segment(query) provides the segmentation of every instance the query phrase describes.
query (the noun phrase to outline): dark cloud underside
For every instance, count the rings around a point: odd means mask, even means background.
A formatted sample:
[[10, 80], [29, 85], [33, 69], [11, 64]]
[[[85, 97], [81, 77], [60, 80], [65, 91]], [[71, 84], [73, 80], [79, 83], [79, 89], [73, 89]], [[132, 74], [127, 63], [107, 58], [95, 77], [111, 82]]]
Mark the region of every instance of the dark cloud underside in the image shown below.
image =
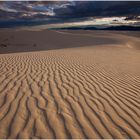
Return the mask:
[[55, 23], [59, 22], [60, 23], [74, 21], [78, 21], [85, 20], [91, 17], [94, 19], [95, 18], [117, 17], [126, 17], [126, 20], [130, 20], [139, 19], [140, 13], [140, 1], [89, 1], [40, 1], [38, 2], [34, 1], [31, 2], [23, 1], [16, 2], [12, 1], [7, 1], [3, 2], [0, 2], [0, 23], [7, 22], [19, 22], [23, 21], [30, 22], [36, 22]]

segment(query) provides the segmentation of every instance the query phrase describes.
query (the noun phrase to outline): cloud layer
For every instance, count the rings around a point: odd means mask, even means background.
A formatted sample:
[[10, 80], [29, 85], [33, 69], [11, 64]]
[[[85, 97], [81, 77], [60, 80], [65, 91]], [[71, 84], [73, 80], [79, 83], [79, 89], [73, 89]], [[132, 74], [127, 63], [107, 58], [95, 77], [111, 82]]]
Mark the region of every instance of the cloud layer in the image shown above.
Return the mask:
[[[87, 21], [93, 19], [98, 19], [116, 17], [125, 17], [124, 21], [137, 21], [139, 24], [140, 8], [140, 1], [113, 1], [115, 2], [109, 1], [18, 1], [6, 1], [4, 2], [0, 2], [0, 23], [5, 22], [17, 22], [21, 21], [32, 22], [42, 22], [46, 24], [64, 23], [75, 22], [79, 22], [87, 20]], [[119, 20], [117, 19], [112, 19], [117, 22]]]

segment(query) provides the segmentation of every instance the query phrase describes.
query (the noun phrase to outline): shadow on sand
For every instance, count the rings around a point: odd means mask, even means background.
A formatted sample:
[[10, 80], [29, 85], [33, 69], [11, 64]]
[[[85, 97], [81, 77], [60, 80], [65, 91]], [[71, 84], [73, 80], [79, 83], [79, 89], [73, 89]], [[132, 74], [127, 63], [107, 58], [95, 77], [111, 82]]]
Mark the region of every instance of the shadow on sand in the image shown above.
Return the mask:
[[80, 30], [80, 31], [58, 31], [53, 30], [33, 31], [22, 31], [24, 30], [19, 31], [13, 30], [9, 30], [11, 31], [4, 31], [0, 33], [0, 54], [12, 53], [23, 52], [42, 51], [52, 50], [59, 49], [70, 48], [86, 46], [109, 44], [117, 44], [121, 42], [116, 39], [117, 38], [113, 38], [111, 34], [107, 32], [106, 33], [102, 31], [95, 32], [85, 31]]

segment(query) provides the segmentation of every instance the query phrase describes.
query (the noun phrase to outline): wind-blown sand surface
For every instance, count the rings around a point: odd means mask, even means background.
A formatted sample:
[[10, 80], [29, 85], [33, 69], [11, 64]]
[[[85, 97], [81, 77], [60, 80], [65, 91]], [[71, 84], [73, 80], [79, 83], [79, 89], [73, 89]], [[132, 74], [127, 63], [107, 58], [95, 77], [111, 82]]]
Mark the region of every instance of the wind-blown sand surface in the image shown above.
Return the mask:
[[2, 30], [0, 33], [0, 102], [0, 138], [140, 138], [140, 48], [139, 33], [135, 36], [134, 34], [128, 33], [129, 35], [120, 32], [84, 31], [24, 31]]

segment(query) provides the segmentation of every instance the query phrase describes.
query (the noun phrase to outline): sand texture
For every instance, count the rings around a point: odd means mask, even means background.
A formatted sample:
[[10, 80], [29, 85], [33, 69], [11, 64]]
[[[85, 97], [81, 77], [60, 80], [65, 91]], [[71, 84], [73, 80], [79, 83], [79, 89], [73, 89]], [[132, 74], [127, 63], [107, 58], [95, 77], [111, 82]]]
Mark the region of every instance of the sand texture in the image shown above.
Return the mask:
[[131, 33], [92, 31], [9, 31], [0, 31], [0, 114], [0, 138], [136, 138], [140, 139], [140, 49], [139, 32], [131, 34]]

